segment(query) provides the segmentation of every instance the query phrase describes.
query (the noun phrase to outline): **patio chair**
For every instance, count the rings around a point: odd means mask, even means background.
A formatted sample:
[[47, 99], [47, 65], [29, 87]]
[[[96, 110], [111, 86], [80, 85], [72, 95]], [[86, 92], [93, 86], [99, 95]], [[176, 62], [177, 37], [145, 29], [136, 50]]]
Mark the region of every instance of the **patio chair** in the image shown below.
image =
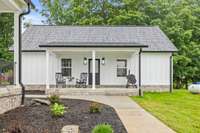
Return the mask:
[[62, 75], [62, 73], [56, 73], [56, 88], [58, 88], [61, 84], [62, 88], [65, 87], [66, 87], [66, 81]]
[[127, 76], [127, 83], [126, 88], [128, 88], [130, 86], [134, 87], [132, 88], [137, 88], [135, 75], [131, 74], [130, 74], [128, 75]]
[[76, 83], [75, 87], [80, 88], [86, 88], [87, 86], [87, 80], [88, 74], [86, 73], [81, 73], [80, 75], [80, 79], [76, 79]]

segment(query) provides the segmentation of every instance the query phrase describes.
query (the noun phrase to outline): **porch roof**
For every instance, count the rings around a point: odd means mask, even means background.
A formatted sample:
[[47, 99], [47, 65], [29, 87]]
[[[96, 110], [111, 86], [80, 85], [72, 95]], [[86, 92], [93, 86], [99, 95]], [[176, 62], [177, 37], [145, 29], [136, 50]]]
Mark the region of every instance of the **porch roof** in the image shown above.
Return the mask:
[[27, 3], [30, 2], [32, 8], [35, 8], [34, 4], [30, 1], [32, 0], [1, 0], [0, 5], [0, 13], [9, 13], [7, 12], [12, 13], [17, 12], [21, 12], [27, 8]]
[[23, 47], [22, 48], [25, 52], [30, 50], [35, 51], [40, 50], [38, 51], [45, 50], [44, 46], [45, 47], [143, 47], [142, 50], [145, 51], [152, 51], [159, 52], [161, 51], [166, 52], [170, 52], [177, 51], [176, 47], [173, 44], [168, 38], [160, 29], [159, 27], [145, 27], [123, 26], [41, 26], [35, 25], [30, 27], [24, 32], [22, 40]]

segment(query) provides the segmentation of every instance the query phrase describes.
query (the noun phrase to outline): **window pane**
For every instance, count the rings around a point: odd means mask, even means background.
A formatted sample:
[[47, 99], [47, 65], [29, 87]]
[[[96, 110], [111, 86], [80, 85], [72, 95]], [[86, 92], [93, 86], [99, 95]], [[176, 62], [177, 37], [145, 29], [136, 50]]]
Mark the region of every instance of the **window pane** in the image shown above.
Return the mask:
[[62, 67], [71, 67], [71, 59], [62, 59], [61, 62]]
[[127, 69], [125, 68], [118, 68], [117, 71], [117, 76], [126, 76], [127, 74]]
[[66, 67], [71, 67], [71, 60], [69, 59], [67, 59]]
[[117, 61], [117, 67], [125, 67], [125, 62], [123, 61]]
[[61, 66], [64, 66], [65, 64], [65, 63], [64, 59], [61, 59]]
[[70, 76], [71, 78], [71, 70], [72, 72], [71, 63], [71, 59], [61, 59], [61, 66], [62, 64], [61, 69], [62, 75], [65, 76], [69, 77]]
[[62, 68], [62, 75], [65, 76], [71, 77], [71, 68]]
[[127, 74], [127, 67], [126, 69], [127, 65], [127, 60], [123, 59], [118, 59], [117, 62], [117, 76], [122, 77], [123, 76], [124, 78]]

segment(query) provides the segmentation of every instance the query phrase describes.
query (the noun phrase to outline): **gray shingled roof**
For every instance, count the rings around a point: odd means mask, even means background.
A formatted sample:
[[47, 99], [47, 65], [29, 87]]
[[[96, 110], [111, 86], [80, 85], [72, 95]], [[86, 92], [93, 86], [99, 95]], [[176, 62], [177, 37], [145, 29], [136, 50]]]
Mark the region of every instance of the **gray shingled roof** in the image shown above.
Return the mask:
[[172, 43], [161, 30], [157, 27], [143, 27], [115, 26], [78, 26], [31, 26], [23, 33], [22, 42], [22, 50], [43, 50], [48, 46], [54, 47], [59, 46], [67, 47], [72, 46], [99, 46], [97, 47], [104, 46], [109, 46], [132, 47], [142, 46], [140, 47], [148, 46], [148, 48], [143, 48], [143, 51], [177, 51], [176, 47]]

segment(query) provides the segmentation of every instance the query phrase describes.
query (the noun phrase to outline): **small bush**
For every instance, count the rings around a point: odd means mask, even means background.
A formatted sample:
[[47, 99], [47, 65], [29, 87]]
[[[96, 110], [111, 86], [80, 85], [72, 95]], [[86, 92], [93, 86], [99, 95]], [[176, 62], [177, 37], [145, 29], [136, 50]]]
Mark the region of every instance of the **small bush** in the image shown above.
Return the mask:
[[114, 133], [114, 131], [111, 125], [107, 124], [98, 124], [100, 125], [96, 125], [94, 129], [93, 128], [92, 133]]
[[92, 113], [100, 113], [101, 111], [101, 105], [98, 103], [94, 102], [90, 104], [89, 112]]
[[64, 116], [65, 110], [65, 109], [64, 105], [56, 103], [54, 103], [54, 104], [50, 106], [51, 112], [52, 115], [58, 117]]
[[60, 103], [60, 97], [57, 95], [51, 95], [53, 96], [49, 96], [48, 98], [51, 103], [51, 104]]

